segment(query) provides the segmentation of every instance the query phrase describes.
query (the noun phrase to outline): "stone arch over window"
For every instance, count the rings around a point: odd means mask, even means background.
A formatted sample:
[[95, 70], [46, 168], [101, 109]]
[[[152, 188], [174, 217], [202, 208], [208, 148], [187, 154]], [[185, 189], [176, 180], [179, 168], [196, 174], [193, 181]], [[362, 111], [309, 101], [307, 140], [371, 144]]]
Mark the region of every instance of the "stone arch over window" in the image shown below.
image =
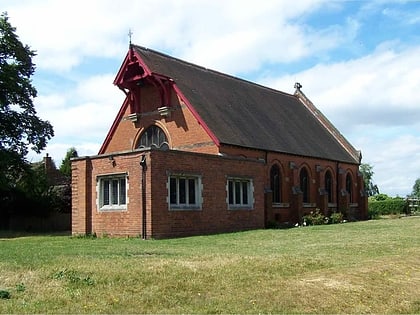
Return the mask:
[[272, 202], [275, 203], [280, 203], [282, 199], [282, 192], [281, 194], [282, 186], [282, 177], [280, 168], [277, 164], [273, 164], [270, 170], [270, 184], [272, 192]]
[[300, 181], [300, 189], [302, 192], [303, 198], [303, 202], [305, 203], [309, 203], [310, 197], [310, 190], [309, 192], [310, 184], [309, 186], [310, 181], [308, 172], [305, 166], [300, 171], [299, 177]]
[[153, 148], [169, 149], [169, 145], [167, 137], [164, 131], [159, 127], [155, 125], [152, 125], [143, 131], [140, 137], [137, 148], [143, 149], [144, 148], [150, 148], [155, 147]]
[[352, 177], [350, 173], [347, 173], [346, 178], [346, 190], [349, 197], [349, 202], [353, 202], [353, 181]]
[[328, 202], [331, 203], [333, 202], [333, 179], [332, 174], [330, 170], [327, 170], [325, 173], [324, 184], [325, 182], [325, 191], [327, 192], [328, 198]]

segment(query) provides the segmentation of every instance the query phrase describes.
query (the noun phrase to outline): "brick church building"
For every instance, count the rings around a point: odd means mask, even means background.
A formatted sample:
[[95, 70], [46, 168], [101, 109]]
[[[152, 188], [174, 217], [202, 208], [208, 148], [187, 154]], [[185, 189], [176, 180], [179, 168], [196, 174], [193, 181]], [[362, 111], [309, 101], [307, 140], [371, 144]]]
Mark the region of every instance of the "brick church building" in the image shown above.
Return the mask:
[[361, 156], [353, 147], [303, 93], [297, 82], [295, 94], [289, 94], [189, 63], [143, 47], [131, 45], [114, 83], [126, 97], [97, 155], [75, 158], [72, 162], [72, 233], [159, 238], [206, 234], [263, 228], [274, 223], [289, 224], [301, 223], [304, 214], [319, 209], [326, 215], [339, 211], [349, 220], [367, 219], [367, 198], [364, 194], [363, 179], [359, 171]]

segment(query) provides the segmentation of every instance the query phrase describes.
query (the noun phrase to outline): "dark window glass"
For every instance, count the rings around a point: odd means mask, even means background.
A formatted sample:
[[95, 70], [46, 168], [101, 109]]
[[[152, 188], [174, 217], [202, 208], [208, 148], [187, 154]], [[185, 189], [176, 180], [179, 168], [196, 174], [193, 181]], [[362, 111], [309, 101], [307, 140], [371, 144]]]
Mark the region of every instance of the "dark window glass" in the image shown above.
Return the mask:
[[165, 134], [162, 129], [157, 126], [153, 125], [152, 125], [145, 130], [141, 136], [140, 139], [138, 147], [141, 148], [149, 148], [153, 146], [159, 148], [163, 145], [166, 147], [168, 144], [167, 138]]
[[170, 178], [170, 203], [173, 204], [177, 204], [177, 179], [175, 178]]
[[250, 199], [249, 192], [250, 194], [250, 181], [246, 180], [242, 180], [238, 179], [239, 180], [231, 179], [233, 180], [228, 180], [228, 201], [229, 205], [240, 206], [247, 206], [251, 202]]
[[325, 189], [328, 195], [328, 201], [329, 203], [333, 202], [333, 198], [332, 183], [332, 176], [330, 171], [327, 171], [325, 175]]
[[179, 181], [179, 203], [182, 204], [186, 204], [186, 180], [182, 178], [180, 178]]
[[270, 172], [270, 178], [272, 194], [272, 202], [275, 203], [280, 203], [281, 201], [281, 179], [279, 167], [277, 165], [273, 165]]
[[109, 208], [113, 208], [113, 206], [117, 206], [126, 205], [127, 201], [127, 195], [126, 188], [127, 190], [126, 177], [117, 176], [110, 178], [112, 177], [104, 178], [100, 179], [100, 196], [99, 205], [101, 208], [105, 206]]
[[309, 180], [308, 173], [306, 169], [307, 168], [302, 168], [302, 169], [300, 172], [300, 188], [302, 192], [303, 196], [303, 201], [304, 203], [308, 203], [309, 201]]
[[120, 192], [119, 194], [120, 200], [119, 204], [126, 204], [126, 182], [125, 178], [121, 178], [119, 182], [120, 186]]
[[170, 205], [175, 209], [183, 207], [195, 207], [199, 206], [199, 200], [198, 202], [199, 194], [199, 178], [195, 176], [183, 177], [179, 177], [175, 175], [169, 178], [169, 197]]
[[114, 180], [112, 180], [111, 193], [111, 204], [114, 205], [118, 205], [118, 194], [119, 190], [118, 189], [118, 185], [119, 181], [116, 179]]
[[229, 204], [233, 204], [234, 203], [234, 199], [233, 195], [234, 197], [233, 186], [233, 181], [228, 181], [228, 196]]
[[351, 203], [353, 198], [352, 193], [353, 189], [352, 188], [353, 184], [352, 186], [352, 178], [350, 174], [347, 174], [346, 179], [346, 190], [349, 196], [349, 200]]
[[193, 179], [189, 179], [188, 182], [188, 195], [189, 201], [188, 199], [189, 204], [194, 204], [196, 203], [195, 192], [195, 180]]
[[103, 180], [103, 205], [110, 205], [110, 190], [109, 192], [110, 186], [110, 180]]
[[241, 203], [245, 204], [248, 204], [248, 182], [242, 182], [242, 192], [243, 202]]
[[235, 204], [241, 204], [241, 183], [238, 181], [236, 181], [235, 184]]

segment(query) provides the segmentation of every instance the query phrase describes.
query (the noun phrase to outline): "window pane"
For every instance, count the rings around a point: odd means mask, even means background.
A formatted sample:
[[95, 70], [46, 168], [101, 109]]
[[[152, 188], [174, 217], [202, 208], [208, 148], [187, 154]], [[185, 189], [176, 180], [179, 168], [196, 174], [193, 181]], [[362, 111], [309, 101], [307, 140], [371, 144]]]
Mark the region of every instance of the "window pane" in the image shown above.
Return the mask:
[[273, 203], [279, 203], [281, 199], [280, 194], [281, 194], [280, 190], [281, 190], [280, 178], [280, 174], [279, 167], [276, 165], [274, 165], [271, 169], [271, 174], [270, 172], [271, 177], [271, 181], [272, 199]]
[[241, 204], [241, 183], [239, 182], [235, 182], [235, 204]]
[[327, 192], [328, 196], [328, 202], [332, 202], [332, 177], [330, 172], [328, 171], [325, 176], [325, 188]]
[[309, 201], [309, 181], [308, 174], [305, 168], [303, 168], [300, 173], [300, 187], [303, 194], [303, 201], [304, 203], [308, 203]]
[[120, 197], [120, 204], [126, 204], [126, 180], [125, 178], [121, 178], [120, 181], [120, 193], [119, 191]]
[[180, 178], [179, 181], [179, 203], [182, 204], [186, 204], [186, 180], [184, 178]]
[[177, 204], [177, 179], [175, 178], [170, 178], [170, 204]]
[[113, 205], [117, 205], [118, 203], [118, 183], [119, 181], [115, 179], [116, 180], [112, 180], [111, 195], [111, 204]]
[[232, 181], [228, 181], [228, 200], [229, 204], [233, 204], [234, 203], [233, 192], [233, 183]]
[[188, 203], [190, 204], [194, 204], [196, 203], [195, 190], [195, 180], [193, 179], [189, 179], [188, 182], [188, 189], [189, 195], [188, 193], [189, 198]]
[[349, 201], [352, 202], [352, 179], [350, 175], [351, 174], [347, 174], [346, 179], [346, 189], [349, 196]]
[[153, 129], [150, 130], [150, 128], [147, 132], [147, 146], [150, 147], [152, 147], [150, 146], [154, 143], [153, 140]]
[[243, 204], [248, 204], [248, 182], [242, 182], [242, 186], [243, 200]]
[[110, 186], [110, 181], [108, 180], [103, 180], [102, 183], [102, 191], [103, 205], [109, 205], [110, 203], [110, 194], [109, 190]]
[[152, 125], [144, 131], [140, 139], [139, 143], [139, 147], [143, 147], [148, 148], [153, 146], [160, 147], [164, 142], [168, 142], [165, 134], [162, 129], [154, 125]]

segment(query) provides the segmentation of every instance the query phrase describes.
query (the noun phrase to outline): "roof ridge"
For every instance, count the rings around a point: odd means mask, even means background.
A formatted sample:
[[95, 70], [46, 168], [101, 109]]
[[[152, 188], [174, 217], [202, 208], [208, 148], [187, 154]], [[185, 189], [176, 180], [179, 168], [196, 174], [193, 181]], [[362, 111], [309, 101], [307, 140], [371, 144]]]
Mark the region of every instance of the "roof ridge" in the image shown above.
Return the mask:
[[335, 139], [354, 159], [360, 163], [361, 157], [361, 152], [356, 149], [338, 129], [334, 125], [313, 103], [301, 90], [298, 86], [295, 92], [295, 95], [305, 106], [319, 122]]
[[168, 58], [199, 69], [214, 73], [214, 74], [223, 76], [228, 78], [237, 80], [251, 85], [270, 90], [275, 92], [280, 93], [289, 97], [293, 97], [297, 98], [295, 94], [289, 93], [270, 87], [240, 77], [230, 74], [202, 66], [170, 55], [166, 53], [163, 53], [159, 51], [146, 47], [139, 45], [133, 44], [131, 45], [135, 47], [143, 50], [148, 51], [166, 58]]

